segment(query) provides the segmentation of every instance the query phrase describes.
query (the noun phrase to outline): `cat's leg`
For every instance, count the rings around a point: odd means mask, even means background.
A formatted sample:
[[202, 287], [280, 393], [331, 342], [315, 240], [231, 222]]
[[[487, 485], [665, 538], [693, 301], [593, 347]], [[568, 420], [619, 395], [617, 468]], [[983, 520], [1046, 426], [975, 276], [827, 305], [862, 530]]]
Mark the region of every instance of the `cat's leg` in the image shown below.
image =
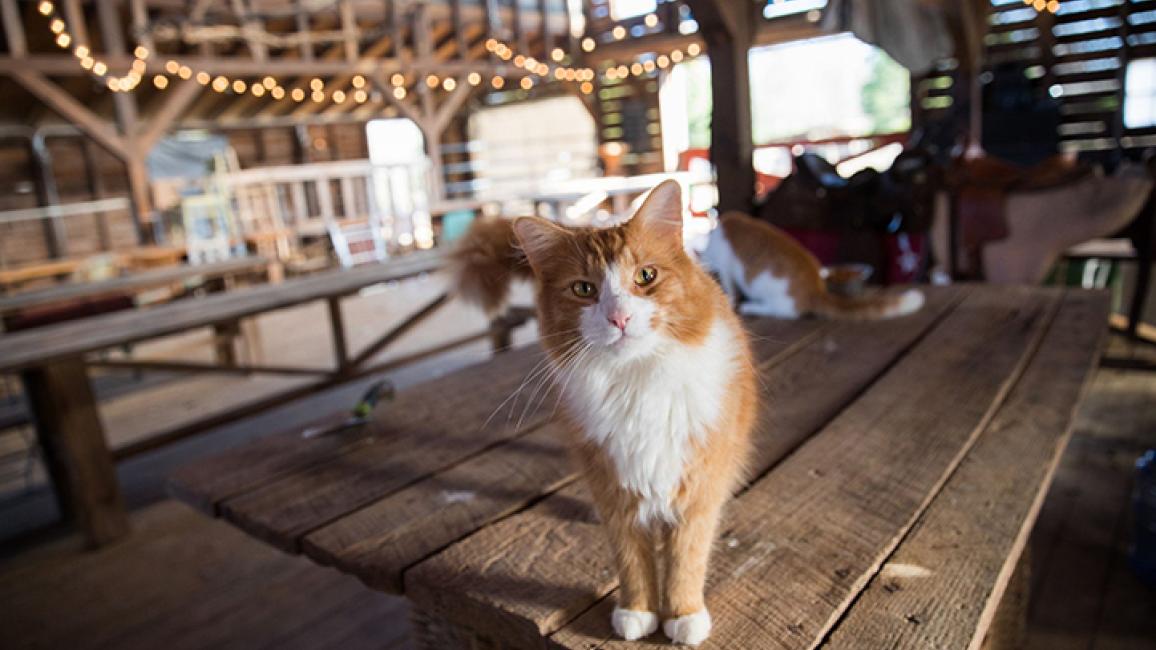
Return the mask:
[[613, 548], [619, 577], [618, 603], [611, 616], [612, 627], [619, 636], [627, 640], [636, 640], [650, 635], [658, 629], [660, 597], [653, 535], [637, 524], [637, 505], [627, 505], [634, 499], [627, 499], [620, 493], [614, 495], [598, 489], [591, 489]]
[[697, 645], [708, 637], [712, 626], [710, 615], [706, 608], [703, 594], [709, 557], [717, 534], [718, 523], [725, 495], [716, 490], [702, 485], [699, 493], [688, 495], [682, 519], [668, 534], [664, 550], [666, 557], [665, 594], [666, 598], [664, 633], [675, 643]]

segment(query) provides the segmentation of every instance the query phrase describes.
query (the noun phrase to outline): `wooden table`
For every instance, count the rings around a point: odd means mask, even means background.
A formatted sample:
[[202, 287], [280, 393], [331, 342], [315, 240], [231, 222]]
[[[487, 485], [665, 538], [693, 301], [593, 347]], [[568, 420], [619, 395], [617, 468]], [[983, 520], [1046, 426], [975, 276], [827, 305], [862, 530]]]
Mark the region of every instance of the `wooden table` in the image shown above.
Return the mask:
[[[707, 648], [901, 647], [975, 648], [992, 623], [1066, 442], [1072, 417], [1098, 356], [1110, 300], [1105, 292], [959, 286], [929, 289], [928, 306], [913, 316], [878, 323], [748, 320], [761, 370], [764, 398], [751, 482], [729, 507], [712, 566], [707, 599], [716, 624]], [[415, 635], [425, 648], [633, 648], [612, 638], [608, 623], [616, 585], [610, 549], [565, 452], [567, 431], [555, 412], [555, 395], [526, 388], [508, 403], [543, 357], [531, 346], [404, 392], [363, 429], [304, 441], [295, 430], [270, 436], [182, 469], [169, 481], [172, 494], [278, 548], [352, 574], [371, 587], [408, 596], [415, 607]]]
[[182, 265], [158, 268], [101, 281], [68, 283], [38, 290], [0, 297], [0, 318], [25, 310], [112, 295], [133, 294], [146, 290], [178, 284], [202, 284], [209, 281], [222, 280], [249, 274], [265, 273], [269, 263], [262, 257], [244, 257], [201, 265]]
[[[433, 251], [426, 254], [415, 253], [386, 263], [307, 277], [278, 284], [249, 287], [196, 299], [165, 304], [152, 308], [118, 312], [0, 336], [0, 373], [21, 373], [46, 462], [64, 515], [76, 518], [91, 544], [96, 545], [116, 539], [128, 530], [114, 469], [114, 457], [107, 446], [86, 370], [88, 366], [149, 370], [241, 374], [264, 373], [315, 377], [317, 380], [230, 411], [159, 434], [118, 455], [135, 454], [204, 429], [366, 375], [381, 372], [450, 347], [488, 337], [503, 345], [519, 318], [499, 320], [488, 329], [400, 359], [374, 365], [371, 358], [447, 301], [446, 295], [436, 297], [360, 352], [347, 349], [340, 300], [363, 288], [437, 270], [442, 266], [443, 252]], [[332, 338], [335, 356], [334, 368], [303, 368], [272, 365], [239, 365], [227, 345], [214, 364], [173, 361], [109, 361], [85, 357], [92, 352], [211, 325], [219, 334], [236, 331], [239, 319], [316, 300], [328, 301], [329, 328], [319, 324], [318, 331]]]

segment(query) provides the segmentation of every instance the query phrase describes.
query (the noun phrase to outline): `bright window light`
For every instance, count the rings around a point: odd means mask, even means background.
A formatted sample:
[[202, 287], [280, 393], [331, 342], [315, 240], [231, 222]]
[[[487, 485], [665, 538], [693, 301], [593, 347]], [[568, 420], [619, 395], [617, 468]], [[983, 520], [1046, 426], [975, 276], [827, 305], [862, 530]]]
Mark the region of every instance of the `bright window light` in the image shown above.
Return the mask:
[[657, 8], [657, 0], [611, 0], [610, 5], [612, 19], [619, 21], [632, 18], [654, 12]]
[[1126, 72], [1124, 100], [1124, 127], [1131, 129], [1156, 126], [1156, 58], [1144, 58], [1129, 62]]

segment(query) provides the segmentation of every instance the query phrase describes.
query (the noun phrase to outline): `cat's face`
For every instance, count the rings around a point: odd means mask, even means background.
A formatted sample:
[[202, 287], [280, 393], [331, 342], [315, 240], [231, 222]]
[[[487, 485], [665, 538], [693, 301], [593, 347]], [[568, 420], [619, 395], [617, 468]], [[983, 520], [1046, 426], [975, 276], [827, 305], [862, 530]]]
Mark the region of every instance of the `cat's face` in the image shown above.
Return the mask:
[[608, 229], [567, 229], [538, 218], [518, 219], [514, 229], [538, 280], [540, 325], [543, 343], [556, 357], [577, 349], [606, 360], [628, 362], [662, 353], [665, 343], [690, 342], [705, 336], [713, 294], [703, 292], [703, 274], [685, 252], [682, 244], [681, 202], [677, 184], [670, 182], [657, 187], [637, 214], [626, 224]]

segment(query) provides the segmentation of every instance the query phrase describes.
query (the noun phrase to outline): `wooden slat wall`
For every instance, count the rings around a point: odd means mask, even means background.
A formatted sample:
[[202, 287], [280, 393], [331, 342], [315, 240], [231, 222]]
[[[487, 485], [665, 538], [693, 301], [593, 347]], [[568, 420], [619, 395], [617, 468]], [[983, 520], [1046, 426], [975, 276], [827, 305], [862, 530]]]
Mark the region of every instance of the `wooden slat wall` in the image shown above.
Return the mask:
[[1062, 122], [1059, 128], [1062, 150], [1089, 151], [1112, 149], [1119, 143], [1125, 147], [1156, 146], [1156, 127], [1126, 129], [1122, 120], [1125, 69], [1131, 60], [1156, 56], [1156, 3], [1152, 0], [1063, 0], [1055, 14], [1039, 12], [1019, 0], [992, 0], [986, 42], [988, 67], [1007, 62], [1023, 63], [1061, 103]]

